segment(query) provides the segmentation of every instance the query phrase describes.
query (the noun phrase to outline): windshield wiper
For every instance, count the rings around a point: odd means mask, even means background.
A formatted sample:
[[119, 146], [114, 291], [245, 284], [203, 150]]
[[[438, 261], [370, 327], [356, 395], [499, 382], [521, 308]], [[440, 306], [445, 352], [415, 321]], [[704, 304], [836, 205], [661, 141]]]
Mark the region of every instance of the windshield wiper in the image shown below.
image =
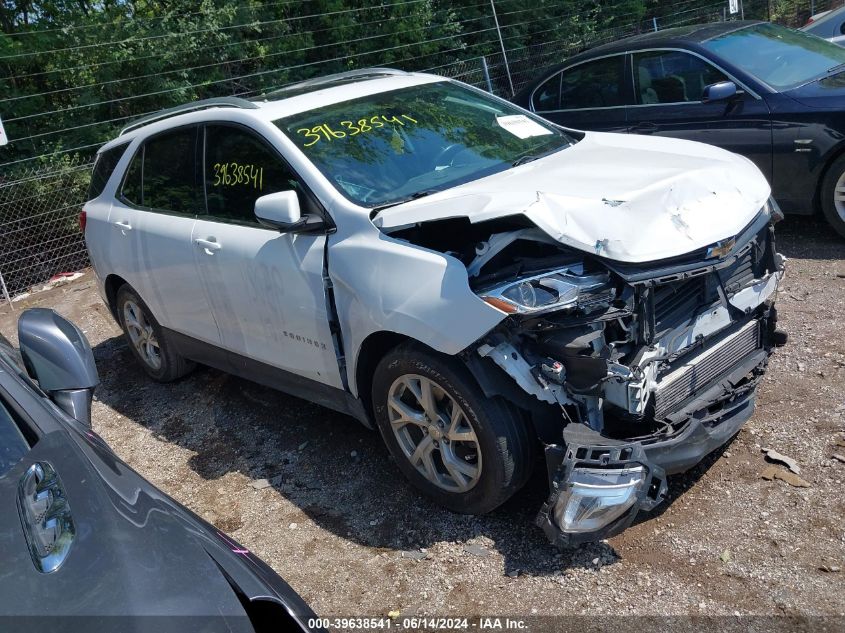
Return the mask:
[[516, 167], [523, 164], [536, 160], [540, 158], [540, 156], [534, 155], [523, 155], [518, 158], [511, 163], [511, 167]]
[[373, 219], [383, 210], [391, 207], [396, 206], [421, 198], [425, 197], [438, 192], [438, 190], [432, 189], [427, 190], [421, 190], [403, 198], [380, 206], [374, 207], [370, 213], [370, 218]]
[[826, 74], [832, 74], [841, 70], [845, 69], [845, 63], [842, 63], [830, 68], [826, 71]]

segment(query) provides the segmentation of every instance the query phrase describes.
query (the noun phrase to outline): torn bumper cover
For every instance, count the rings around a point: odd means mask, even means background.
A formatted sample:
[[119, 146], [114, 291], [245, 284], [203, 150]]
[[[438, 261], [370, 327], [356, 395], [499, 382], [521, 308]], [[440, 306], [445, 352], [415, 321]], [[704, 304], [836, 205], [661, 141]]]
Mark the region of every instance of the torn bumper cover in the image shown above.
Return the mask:
[[650, 511], [666, 499], [667, 476], [687, 471], [730, 440], [751, 416], [754, 410], [756, 386], [763, 374], [770, 350], [764, 347], [756, 350], [673, 414], [676, 419], [684, 421], [673, 434], [641, 438], [635, 441], [609, 438], [583, 424], [570, 424], [563, 429], [563, 445], [547, 445], [546, 457], [551, 493], [538, 515], [537, 523], [556, 546], [568, 547], [613, 536], [630, 526], [640, 511]]

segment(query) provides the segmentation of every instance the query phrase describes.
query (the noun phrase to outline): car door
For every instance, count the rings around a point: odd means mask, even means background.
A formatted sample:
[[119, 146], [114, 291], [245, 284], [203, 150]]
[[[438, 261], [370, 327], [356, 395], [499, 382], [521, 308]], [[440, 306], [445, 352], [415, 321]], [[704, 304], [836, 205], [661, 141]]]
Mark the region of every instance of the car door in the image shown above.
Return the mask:
[[200, 126], [192, 125], [169, 130], [146, 139], [136, 151], [109, 217], [114, 237], [111, 247], [114, 272], [123, 278], [138, 292], [162, 327], [219, 346], [220, 336], [212, 315], [206, 293], [196, 278], [192, 234], [198, 212], [205, 210], [197, 158]]
[[634, 103], [628, 110], [629, 131], [633, 133], [665, 136], [708, 143], [745, 156], [752, 160], [771, 182], [772, 168], [772, 135], [770, 113], [765, 101], [737, 84], [738, 93], [735, 98], [721, 101], [702, 102], [702, 95], [706, 86], [725, 81], [736, 81], [707, 60], [691, 52], [671, 49], [634, 52], [630, 64], [633, 88]]
[[[236, 372], [258, 379], [254, 374], [261, 369], [256, 362], [335, 387], [342, 387], [329, 318], [324, 279], [326, 234], [285, 233], [259, 224], [254, 213], [255, 201], [262, 195], [296, 189], [303, 213], [322, 213], [318, 203], [280, 155], [259, 135], [251, 129], [233, 124], [216, 123], [204, 126], [204, 180], [208, 213], [197, 220], [193, 231], [194, 259], [199, 281], [204, 287], [220, 330], [223, 347], [231, 353], [230, 360]], [[267, 376], [274, 372], [265, 372], [264, 384], [274, 384]]]
[[578, 63], [555, 74], [539, 86], [531, 95], [531, 107], [536, 113], [557, 124], [576, 129], [613, 132], [627, 132], [626, 111], [627, 83], [624, 79], [625, 55], [619, 54]]

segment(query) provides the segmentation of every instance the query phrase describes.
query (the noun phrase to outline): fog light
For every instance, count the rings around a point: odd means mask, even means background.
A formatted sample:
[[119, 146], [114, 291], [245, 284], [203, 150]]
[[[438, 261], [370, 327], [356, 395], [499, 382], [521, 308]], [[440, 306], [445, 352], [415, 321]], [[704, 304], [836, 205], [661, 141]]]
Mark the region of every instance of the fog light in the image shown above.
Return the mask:
[[564, 533], [577, 533], [594, 531], [603, 528], [626, 513], [637, 501], [637, 494], [646, 481], [646, 471], [643, 465], [629, 468], [614, 469], [574, 468], [567, 484], [568, 488], [559, 496], [554, 509], [554, 517], [557, 524]]

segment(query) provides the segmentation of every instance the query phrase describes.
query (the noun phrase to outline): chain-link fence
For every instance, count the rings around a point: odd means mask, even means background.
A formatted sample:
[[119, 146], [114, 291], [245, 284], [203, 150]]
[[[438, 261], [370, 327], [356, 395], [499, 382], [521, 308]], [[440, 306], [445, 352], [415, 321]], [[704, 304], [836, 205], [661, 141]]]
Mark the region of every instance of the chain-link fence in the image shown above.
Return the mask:
[[88, 265], [88, 259], [78, 221], [88, 182], [91, 164], [80, 160], [64, 159], [60, 165], [54, 164], [15, 170], [0, 177], [0, 271], [9, 294], [15, 295], [49, 279], [58, 273], [78, 270]]
[[[42, 132], [29, 123], [53, 112], [23, 116], [31, 133], [32, 155], [0, 165], [0, 277], [11, 295], [22, 293], [60, 273], [78, 270], [89, 263], [78, 223], [97, 143], [80, 144], [72, 134], [104, 122], [97, 119], [87, 120], [82, 112], [88, 105], [67, 100], [67, 110], [56, 110], [56, 114], [80, 110], [61, 130]], [[563, 32], [548, 28], [539, 32], [548, 34], [548, 40], [527, 46], [513, 46], [513, 29], [526, 27], [527, 21], [481, 29], [484, 14], [462, 25], [464, 34], [472, 27], [492, 38], [489, 42], [437, 52], [430, 61], [426, 56], [416, 57], [411, 50], [405, 60], [392, 64], [410, 70], [424, 70], [457, 79], [507, 98], [530, 82], [542, 68], [562, 61], [571, 55], [594, 46], [638, 33], [698, 23], [741, 18], [728, 12], [728, 2], [701, 3], [693, 0], [672, 3], [673, 10], [625, 25], [597, 26], [598, 22], [575, 22], [584, 28]], [[741, 13], [748, 19], [769, 19], [792, 26], [801, 26], [812, 14], [842, 5], [842, 0], [744, 0]], [[214, 91], [206, 96], [233, 94], [250, 95], [261, 89], [253, 80], [266, 70], [238, 76], [224, 82], [212, 82]], [[135, 96], [107, 100], [112, 118], [105, 122], [118, 127], [139, 113], [138, 106], [123, 105]], [[337, 60], [323, 57], [332, 53], [330, 47], [315, 46], [303, 51], [317, 59], [299, 64], [319, 72], [336, 70]], [[46, 136], [67, 134], [59, 144], [74, 150], [60, 150], [50, 155], [38, 155], [36, 142]], [[500, 13], [500, 19], [521, 20], [530, 8]], [[112, 132], [100, 126], [96, 141], [106, 142]], [[104, 89], [131, 79], [119, 76], [104, 83]], [[421, 45], [417, 43], [380, 49], [386, 51]], [[542, 23], [544, 16], [534, 14], [528, 22]], [[75, 87], [52, 91], [72, 95]], [[350, 67], [372, 61], [369, 57], [355, 61]], [[164, 93], [171, 97], [172, 89], [149, 92], [153, 95]], [[472, 46], [485, 48], [484, 54], [472, 53]], [[46, 75], [56, 71], [47, 70], [30, 76]], [[110, 61], [94, 64], [99, 67], [115, 63]], [[6, 100], [12, 102], [29, 97], [23, 96]], [[437, 37], [426, 43], [437, 42], [445, 37]], [[348, 42], [371, 39], [366, 36]]]

